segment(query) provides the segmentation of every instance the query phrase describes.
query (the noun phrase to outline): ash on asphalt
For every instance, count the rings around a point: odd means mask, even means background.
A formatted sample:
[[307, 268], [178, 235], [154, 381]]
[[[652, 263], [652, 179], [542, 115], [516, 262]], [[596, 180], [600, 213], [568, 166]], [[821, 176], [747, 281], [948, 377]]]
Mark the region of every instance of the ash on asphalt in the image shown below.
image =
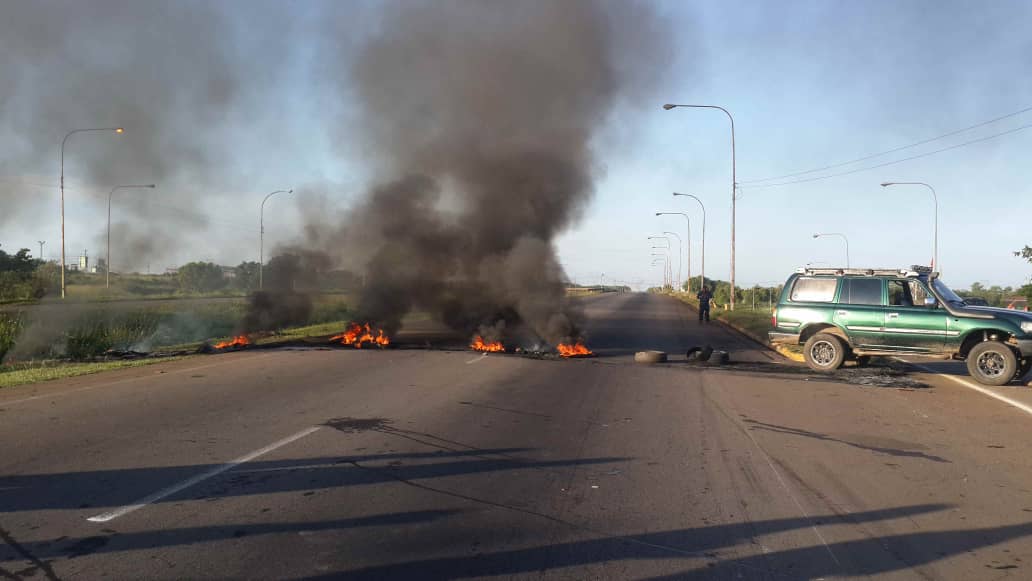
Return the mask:
[[[888, 360], [884, 363], [873, 364], [865, 367], [844, 367], [831, 372], [817, 372], [803, 365], [787, 362], [739, 362], [733, 361], [733, 352], [731, 362], [705, 361], [681, 359], [671, 359], [664, 363], [653, 364], [653, 367], [676, 369], [695, 372], [708, 371], [767, 376], [795, 381], [815, 381], [839, 383], [864, 387], [872, 387], [902, 389], [926, 389], [932, 387], [914, 378], [907, 366]], [[594, 363], [605, 364], [632, 365], [626, 361], [599, 360]]]

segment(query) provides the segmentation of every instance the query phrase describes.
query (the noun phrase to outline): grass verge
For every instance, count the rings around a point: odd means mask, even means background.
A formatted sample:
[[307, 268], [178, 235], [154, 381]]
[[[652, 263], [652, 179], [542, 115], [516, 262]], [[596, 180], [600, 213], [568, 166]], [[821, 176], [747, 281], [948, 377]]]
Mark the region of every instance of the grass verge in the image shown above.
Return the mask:
[[132, 360], [92, 362], [65, 362], [43, 361], [4, 367], [0, 367], [0, 388], [31, 384], [46, 381], [98, 373], [118, 369], [137, 367], [181, 359], [183, 357], [169, 357], [165, 358], [152, 358]]

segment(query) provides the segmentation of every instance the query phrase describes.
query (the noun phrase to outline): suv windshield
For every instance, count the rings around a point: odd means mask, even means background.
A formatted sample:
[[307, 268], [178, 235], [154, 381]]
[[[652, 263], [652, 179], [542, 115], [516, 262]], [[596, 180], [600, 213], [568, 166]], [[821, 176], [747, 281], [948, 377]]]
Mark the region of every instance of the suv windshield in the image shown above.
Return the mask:
[[945, 284], [939, 278], [935, 278], [932, 282], [934, 289], [939, 296], [946, 301], [952, 304], [959, 305], [965, 305], [964, 301]]

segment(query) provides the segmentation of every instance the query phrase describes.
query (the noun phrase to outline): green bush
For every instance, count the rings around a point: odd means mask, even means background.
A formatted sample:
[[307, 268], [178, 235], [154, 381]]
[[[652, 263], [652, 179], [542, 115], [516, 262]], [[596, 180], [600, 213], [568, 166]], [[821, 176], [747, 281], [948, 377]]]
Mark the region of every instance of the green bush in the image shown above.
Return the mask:
[[227, 282], [220, 267], [213, 263], [205, 262], [190, 262], [179, 268], [178, 275], [180, 287], [184, 292], [205, 293], [219, 290], [225, 287]]
[[21, 329], [21, 321], [17, 318], [4, 313], [0, 313], [0, 362], [2, 362], [6, 353], [12, 349], [15, 343], [16, 338]]

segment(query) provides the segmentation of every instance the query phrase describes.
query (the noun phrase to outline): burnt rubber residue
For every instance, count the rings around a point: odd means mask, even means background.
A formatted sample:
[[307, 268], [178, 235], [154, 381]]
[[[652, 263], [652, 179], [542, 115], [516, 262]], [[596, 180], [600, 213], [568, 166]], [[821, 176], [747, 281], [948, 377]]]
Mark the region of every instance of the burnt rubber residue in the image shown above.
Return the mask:
[[359, 418], [342, 417], [327, 420], [323, 425], [330, 427], [345, 433], [356, 433], [384, 429], [391, 423], [389, 419], [383, 418]]

